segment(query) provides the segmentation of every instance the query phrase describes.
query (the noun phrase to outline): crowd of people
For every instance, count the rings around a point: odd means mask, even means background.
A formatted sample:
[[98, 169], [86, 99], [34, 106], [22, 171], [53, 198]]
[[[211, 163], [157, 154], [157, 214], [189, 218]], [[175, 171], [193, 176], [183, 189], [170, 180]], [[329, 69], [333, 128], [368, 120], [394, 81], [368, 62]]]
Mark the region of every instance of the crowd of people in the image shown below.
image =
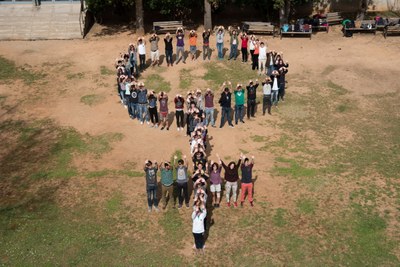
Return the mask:
[[[193, 194], [192, 211], [194, 247], [200, 253], [204, 248], [204, 235], [207, 228], [207, 209], [219, 209], [221, 202], [221, 195], [224, 189], [227, 207], [238, 207], [237, 194], [240, 180], [240, 206], [243, 207], [246, 195], [251, 207], [253, 207], [253, 188], [252, 171], [254, 164], [254, 157], [247, 157], [241, 154], [237, 162], [232, 161], [227, 164], [216, 154], [217, 161], [209, 160], [208, 133], [210, 127], [216, 127], [215, 109], [217, 101], [221, 108], [219, 128], [223, 128], [226, 122], [232, 128], [239, 123], [245, 123], [245, 114], [249, 121], [257, 115], [257, 90], [262, 94], [262, 114], [271, 114], [271, 108], [278, 105], [278, 101], [284, 101], [285, 91], [285, 76], [288, 71], [288, 62], [283, 60], [283, 53], [269, 50], [266, 43], [253, 35], [249, 36], [245, 33], [230, 27], [226, 30], [222, 25], [215, 29], [217, 56], [219, 60], [224, 59], [225, 32], [229, 33], [230, 54], [227, 60], [236, 60], [240, 48], [243, 63], [247, 62], [250, 56], [252, 69], [265, 77], [253, 80], [244, 85], [239, 83], [234, 86], [229, 80], [222, 84], [219, 92], [207, 88], [204, 92], [199, 89], [187, 92], [185, 96], [178, 94], [173, 98], [174, 112], [169, 113], [169, 98], [166, 92], [159, 92], [146, 88], [143, 81], [138, 81], [139, 74], [146, 68], [146, 39], [140, 36], [136, 44], [129, 44], [127, 53], [123, 53], [116, 61], [118, 92], [122, 104], [127, 108], [130, 119], [139, 121], [141, 125], [147, 123], [151, 127], [169, 130], [175, 116], [177, 131], [184, 131], [189, 138], [190, 152], [193, 169], [189, 170], [189, 160], [184, 156], [179, 159], [175, 156], [172, 162], [164, 161], [159, 164], [155, 161], [146, 160], [144, 166], [148, 205], [148, 212], [159, 211], [157, 192], [161, 188], [161, 197], [162, 209], [166, 209], [171, 200], [175, 209], [178, 199], [178, 210], [184, 206], [190, 209], [190, 195]], [[164, 37], [166, 62], [169, 68], [180, 62], [186, 63], [185, 52], [185, 30], [178, 28], [174, 37], [168, 32]], [[158, 42], [160, 38], [156, 33], [149, 36], [151, 66], [161, 65]], [[210, 36], [214, 33], [209, 29], [202, 32], [203, 60], [211, 60]], [[197, 60], [197, 32], [191, 29], [188, 35], [190, 60]], [[176, 37], [176, 61], [173, 60], [173, 41]], [[158, 184], [157, 175], [160, 170], [160, 181]]]

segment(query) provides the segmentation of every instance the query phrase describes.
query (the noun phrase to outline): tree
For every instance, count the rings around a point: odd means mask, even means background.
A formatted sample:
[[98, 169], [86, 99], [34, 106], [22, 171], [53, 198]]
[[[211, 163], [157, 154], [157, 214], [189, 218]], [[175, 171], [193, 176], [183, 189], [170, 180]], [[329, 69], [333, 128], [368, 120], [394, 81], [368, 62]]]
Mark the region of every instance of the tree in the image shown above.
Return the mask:
[[144, 33], [144, 23], [143, 4], [143, 0], [135, 0], [136, 16], [136, 33], [139, 35], [143, 35]]
[[208, 0], [204, 0], [204, 29], [212, 29], [212, 22], [211, 9], [211, 5], [209, 1]]

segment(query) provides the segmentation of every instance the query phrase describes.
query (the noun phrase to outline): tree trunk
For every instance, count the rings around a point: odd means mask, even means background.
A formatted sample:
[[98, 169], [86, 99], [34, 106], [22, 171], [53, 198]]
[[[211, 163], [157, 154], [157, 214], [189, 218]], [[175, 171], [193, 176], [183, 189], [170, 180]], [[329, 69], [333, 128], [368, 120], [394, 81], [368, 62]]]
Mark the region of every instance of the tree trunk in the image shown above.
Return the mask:
[[368, 7], [368, 0], [360, 0], [359, 9], [357, 16], [357, 20], [364, 20]]
[[290, 11], [290, 0], [284, 0], [286, 1], [282, 2], [279, 10], [280, 26], [281, 26], [286, 23], [288, 23], [288, 19]]
[[211, 9], [211, 5], [209, 1], [208, 0], [204, 0], [204, 28], [205, 30], [210, 29], [212, 29], [212, 22]]
[[144, 35], [144, 23], [143, 16], [144, 18], [143, 9], [143, 0], [135, 0], [136, 18], [136, 31], [137, 35]]

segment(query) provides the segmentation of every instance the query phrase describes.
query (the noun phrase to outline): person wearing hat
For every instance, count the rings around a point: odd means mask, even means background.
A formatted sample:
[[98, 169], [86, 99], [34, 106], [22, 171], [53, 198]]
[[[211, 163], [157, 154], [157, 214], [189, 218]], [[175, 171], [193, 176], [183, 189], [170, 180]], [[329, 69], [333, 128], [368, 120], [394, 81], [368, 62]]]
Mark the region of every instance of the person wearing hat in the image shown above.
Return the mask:
[[151, 58], [152, 66], [154, 66], [157, 64], [159, 64], [159, 52], [158, 43], [160, 39], [156, 33], [154, 33], [150, 38], [149, 40], [150, 44], [151, 54]]
[[235, 98], [235, 123], [237, 126], [239, 119], [243, 124], [244, 122], [243, 118], [244, 116], [244, 105], [245, 91], [241, 84], [237, 84], [237, 86], [234, 92]]
[[238, 43], [238, 37], [237, 30], [230, 27], [228, 27], [228, 29], [230, 36], [230, 54], [228, 60], [230, 60], [233, 58], [235, 61], [237, 57]]
[[231, 128], [233, 128], [234, 127], [232, 123], [231, 116], [231, 94], [229, 86], [230, 87], [232, 86], [230, 81], [227, 85], [224, 81], [222, 87], [223, 91], [219, 100], [219, 104], [221, 105], [221, 119], [220, 128], [224, 127], [225, 121], [225, 116], [228, 123]]
[[206, 30], [208, 31], [204, 30], [202, 35], [203, 39], [203, 59], [204, 61], [207, 57], [209, 61], [211, 57], [211, 50], [209, 44], [209, 40], [211, 33], [211, 29]]
[[251, 117], [255, 117], [256, 96], [256, 90], [259, 84], [257, 78], [254, 84], [252, 80], [249, 81], [249, 85], [245, 88], [247, 88], [247, 116], [249, 120], [251, 115]]
[[241, 157], [243, 156], [240, 156], [238, 161], [236, 164], [233, 160], [227, 165], [222, 161], [218, 154], [216, 155], [221, 164], [224, 169], [225, 175], [224, 173], [224, 178], [226, 182], [225, 184], [226, 194], [226, 198], [227, 206], [230, 207], [231, 205], [230, 200], [230, 196], [232, 190], [232, 197], [234, 204], [234, 208], [238, 207], [237, 202], [237, 193], [239, 176], [238, 171], [241, 164]]
[[146, 49], [145, 45], [146, 41], [145, 42], [144, 37], [139, 37], [138, 40], [137, 44], [139, 57], [140, 64], [139, 66], [141, 71], [143, 71], [145, 69], [146, 65]]
[[145, 163], [144, 167], [146, 183], [146, 187], [148, 204], [148, 211], [151, 212], [152, 210], [153, 205], [155, 206], [154, 207], [157, 212], [159, 211], [158, 207], [157, 190], [157, 177], [158, 165], [156, 161], [152, 162], [150, 160], [146, 160]]
[[288, 71], [287, 67], [284, 66], [279, 69], [279, 86], [278, 97], [278, 101], [280, 100], [284, 101], [285, 91], [285, 82], [286, 84], [285, 75], [286, 75]]
[[[161, 176], [161, 180], [160, 180], [162, 188], [161, 201], [163, 203], [163, 207], [161, 208], [165, 209], [169, 200], [173, 200], [174, 202], [173, 206], [175, 207], [175, 200], [173, 194], [173, 182], [174, 184], [173, 175], [173, 168], [170, 163], [166, 161], [167, 162], [163, 162], [160, 164]], [[168, 197], [167, 199], [167, 195], [168, 193]]]
[[167, 66], [173, 66], [173, 47], [172, 42], [173, 38], [171, 36], [169, 32], [167, 32], [164, 39], [165, 47], [165, 55], [167, 63]]
[[191, 30], [189, 34], [189, 40], [190, 50], [191, 58], [192, 60], [196, 60], [197, 46], [197, 33], [193, 30]]
[[214, 114], [214, 95], [210, 88], [207, 88], [206, 93], [204, 97], [205, 107], [205, 126], [208, 126], [210, 122], [212, 127], [215, 127]]
[[175, 111], [175, 115], [176, 119], [177, 129], [179, 131], [183, 130], [184, 124], [184, 107], [185, 101], [181, 94], [177, 94], [175, 98], [174, 97]]
[[144, 84], [145, 83], [141, 82], [139, 84], [138, 98], [139, 112], [139, 116], [140, 124], [143, 124], [145, 119], [147, 122], [147, 124], [149, 124], [148, 107], [148, 102], [147, 95], [148, 91], [147, 90], [144, 86]]
[[223, 26], [219, 26], [217, 29], [216, 38], [216, 43], [218, 54], [218, 59], [222, 60], [224, 56], [223, 54], [224, 42], [224, 28]]
[[156, 96], [154, 91], [150, 91], [148, 97], [148, 112], [152, 125], [151, 123], [151, 127], [159, 128], [158, 127], [159, 121], [157, 109], [157, 96]]
[[164, 92], [160, 92], [158, 98], [160, 106], [160, 111], [161, 123], [162, 125], [161, 130], [162, 130], [166, 127], [167, 130], [169, 130], [168, 113], [168, 95]]
[[182, 27], [179, 27], [176, 32], [177, 43], [176, 56], [176, 60], [175, 64], [177, 64], [182, 58], [182, 62], [185, 63], [184, 46], [184, 31]]
[[271, 96], [272, 90], [271, 81], [272, 81], [270, 77], [266, 77], [265, 80], [265, 82], [262, 82], [263, 90], [263, 114], [264, 116], [267, 109], [269, 114], [271, 115], [271, 107], [272, 105], [271, 100]]

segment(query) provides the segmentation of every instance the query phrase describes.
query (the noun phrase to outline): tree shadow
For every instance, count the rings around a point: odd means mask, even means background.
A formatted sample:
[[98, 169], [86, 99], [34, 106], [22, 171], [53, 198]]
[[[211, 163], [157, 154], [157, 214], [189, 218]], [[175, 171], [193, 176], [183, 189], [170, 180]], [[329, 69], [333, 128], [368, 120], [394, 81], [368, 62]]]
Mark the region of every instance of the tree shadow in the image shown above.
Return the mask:
[[223, 57], [225, 57], [229, 49], [225, 47], [223, 49]]
[[106, 25], [101, 25], [103, 28], [98, 32], [93, 34], [94, 37], [101, 37], [108, 36], [125, 33], [128, 33], [128, 36], [131, 36], [135, 34], [135, 27], [131, 24], [108, 24]]
[[161, 56], [160, 54], [159, 61], [158, 65], [162, 65], [163, 61], [164, 63], [165, 58], [166, 58], [164, 54], [162, 54]]
[[173, 123], [175, 119], [175, 112], [172, 111], [168, 113], [167, 118], [167, 127], [170, 127]]

